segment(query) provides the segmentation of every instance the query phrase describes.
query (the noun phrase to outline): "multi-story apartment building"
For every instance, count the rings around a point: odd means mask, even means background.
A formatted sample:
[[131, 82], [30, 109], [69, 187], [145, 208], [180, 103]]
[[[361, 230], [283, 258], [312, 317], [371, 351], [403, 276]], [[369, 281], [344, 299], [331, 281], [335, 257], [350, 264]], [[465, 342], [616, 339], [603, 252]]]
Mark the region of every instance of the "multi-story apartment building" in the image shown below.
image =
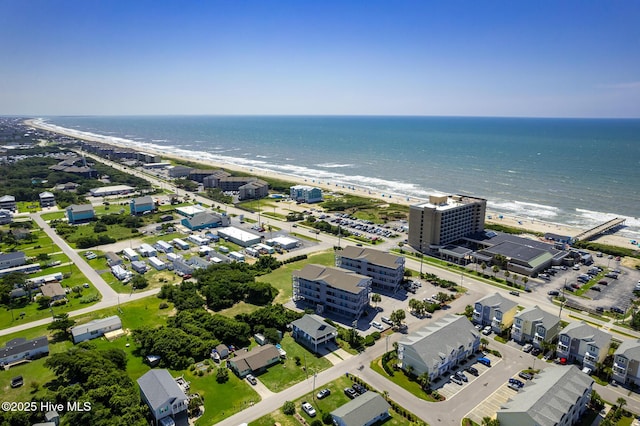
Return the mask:
[[560, 320], [557, 315], [552, 315], [536, 306], [522, 310], [515, 315], [511, 333], [511, 337], [516, 341], [520, 343], [531, 343], [538, 348], [542, 348], [542, 342], [552, 342], [558, 335], [560, 328]]
[[557, 426], [570, 426], [576, 424], [585, 411], [590, 399], [594, 381], [574, 366], [556, 366], [546, 368], [530, 382], [519, 392], [514, 394], [497, 412], [497, 419], [501, 426], [520, 426], [524, 425]]
[[474, 306], [473, 321], [484, 326], [490, 325], [495, 332], [499, 333], [512, 326], [517, 309], [517, 304], [498, 293], [494, 293], [493, 295], [489, 295], [477, 301]]
[[309, 203], [322, 202], [322, 190], [319, 188], [306, 185], [296, 185], [291, 187], [290, 188], [290, 198], [295, 201], [300, 202]]
[[559, 358], [563, 358], [569, 363], [578, 363], [587, 368], [594, 370], [596, 369], [596, 364], [603, 362], [607, 354], [612, 338], [610, 334], [595, 328], [583, 322], [573, 322], [563, 329], [560, 333], [556, 353]]
[[448, 196], [430, 196], [428, 202], [410, 206], [408, 241], [409, 245], [421, 252], [435, 251], [439, 248], [456, 241], [465, 236], [484, 230], [484, 222], [486, 207], [486, 200], [462, 195], [452, 195]]
[[614, 354], [613, 371], [613, 379], [617, 382], [624, 384], [640, 384], [640, 340], [625, 340], [616, 350]]
[[301, 270], [293, 271], [293, 302], [302, 303], [313, 306], [318, 314], [329, 312], [354, 320], [358, 320], [369, 304], [369, 296], [372, 280], [371, 278], [343, 269], [313, 264], [308, 264]]
[[427, 372], [432, 380], [444, 375], [471, 356], [478, 350], [480, 343], [480, 333], [465, 316], [448, 315], [432, 323], [427, 325], [403, 338], [398, 344], [398, 357], [401, 368], [407, 370], [410, 366], [416, 376]]
[[404, 277], [405, 265], [405, 261], [404, 257], [394, 255], [377, 250], [362, 247], [352, 246], [348, 246], [341, 250], [336, 251], [336, 266], [340, 268], [346, 269], [372, 278], [372, 288], [388, 292], [395, 292], [399, 289]]

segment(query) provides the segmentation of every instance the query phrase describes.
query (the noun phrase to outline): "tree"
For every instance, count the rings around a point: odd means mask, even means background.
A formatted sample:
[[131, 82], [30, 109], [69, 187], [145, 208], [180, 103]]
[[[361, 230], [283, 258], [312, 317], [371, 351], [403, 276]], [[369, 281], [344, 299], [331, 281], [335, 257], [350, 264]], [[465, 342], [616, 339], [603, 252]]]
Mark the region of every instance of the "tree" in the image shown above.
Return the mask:
[[527, 284], [529, 280], [530, 279], [526, 276], [523, 276], [522, 280], [524, 285], [525, 285], [525, 289], [527, 289]]
[[512, 276], [513, 280], [514, 287], [518, 285], [516, 284], [519, 278], [519, 276], [518, 275], [514, 273]]
[[393, 325], [399, 326], [403, 323], [402, 322], [406, 317], [405, 311], [403, 309], [399, 309], [397, 310], [392, 312], [390, 316], [390, 320], [395, 324]]
[[481, 338], [480, 341], [482, 349], [483, 350], [485, 350], [487, 347], [489, 343], [489, 341], [485, 338]]
[[423, 372], [417, 379], [417, 380], [420, 385], [422, 389], [426, 391], [428, 389], [430, 382], [430, 376], [428, 372]]
[[221, 367], [217, 369], [216, 377], [216, 381], [219, 383], [224, 383], [228, 381], [229, 377], [229, 373], [227, 368], [225, 368]]
[[464, 315], [468, 318], [470, 319], [473, 318], [474, 307], [470, 305], [465, 306], [465, 310]]
[[619, 397], [618, 399], [617, 397], [616, 403], [618, 407], [619, 410], [622, 410], [623, 408], [627, 403], [626, 399], [622, 398], [624, 397]]
[[45, 309], [49, 307], [51, 302], [51, 297], [45, 296], [41, 296], [38, 300], [39, 309]]
[[481, 268], [484, 276], [486, 268], [488, 267], [486, 263], [484, 262], [481, 263]]
[[510, 276], [510, 272], [507, 270], [505, 270], [504, 273], [505, 280], [508, 281], [508, 279]]
[[500, 270], [499, 266], [495, 265], [492, 267], [492, 271], [495, 279], [496, 274], [500, 271]]
[[378, 303], [382, 301], [381, 295], [377, 293], [373, 293], [371, 296], [371, 300], [376, 306], [376, 310], [377, 308]]
[[286, 401], [284, 404], [282, 409], [284, 414], [287, 415], [291, 415], [295, 414], [295, 403], [291, 401]]
[[131, 283], [133, 289], [143, 289], [147, 287], [148, 285], [148, 281], [147, 279], [144, 275], [138, 274], [132, 278]]
[[46, 328], [49, 330], [56, 330], [57, 332], [56, 334], [64, 338], [68, 338], [70, 334], [68, 330], [76, 324], [75, 320], [70, 319], [68, 313], [63, 313], [54, 316], [54, 321]]
[[409, 377], [412, 377], [415, 369], [412, 365], [407, 365], [405, 368], [406, 375]]

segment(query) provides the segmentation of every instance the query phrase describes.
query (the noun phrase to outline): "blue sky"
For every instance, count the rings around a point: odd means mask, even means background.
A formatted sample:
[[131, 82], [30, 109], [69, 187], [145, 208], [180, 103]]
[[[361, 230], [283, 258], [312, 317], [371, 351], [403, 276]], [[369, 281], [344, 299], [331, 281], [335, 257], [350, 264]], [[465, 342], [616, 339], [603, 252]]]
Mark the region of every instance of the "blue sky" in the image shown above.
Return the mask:
[[0, 0], [0, 114], [36, 115], [225, 114], [438, 115], [473, 116], [588, 117], [640, 117], [640, 2], [632, 1], [361, 1], [128, 1]]

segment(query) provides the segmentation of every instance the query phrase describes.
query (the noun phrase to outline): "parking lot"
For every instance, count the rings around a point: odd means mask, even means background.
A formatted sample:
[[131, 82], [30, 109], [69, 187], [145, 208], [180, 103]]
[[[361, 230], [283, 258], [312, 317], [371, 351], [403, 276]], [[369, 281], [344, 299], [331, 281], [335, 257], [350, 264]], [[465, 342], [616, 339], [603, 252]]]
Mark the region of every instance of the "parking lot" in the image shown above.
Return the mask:
[[[464, 373], [468, 380], [468, 382], [462, 382], [462, 385], [455, 383], [449, 379], [449, 376], [443, 377], [431, 385], [432, 389], [436, 390], [447, 399], [451, 398], [475, 381], [479, 379], [488, 371], [501, 361], [502, 359], [490, 354], [480, 354], [475, 356], [463, 364], [459, 365], [456, 369], [451, 371], [449, 375], [453, 374], [457, 371], [464, 371], [469, 367], [473, 367], [478, 370], [478, 376], [475, 376], [467, 372]], [[485, 357], [491, 360], [491, 367], [488, 367], [476, 361], [480, 357]]]

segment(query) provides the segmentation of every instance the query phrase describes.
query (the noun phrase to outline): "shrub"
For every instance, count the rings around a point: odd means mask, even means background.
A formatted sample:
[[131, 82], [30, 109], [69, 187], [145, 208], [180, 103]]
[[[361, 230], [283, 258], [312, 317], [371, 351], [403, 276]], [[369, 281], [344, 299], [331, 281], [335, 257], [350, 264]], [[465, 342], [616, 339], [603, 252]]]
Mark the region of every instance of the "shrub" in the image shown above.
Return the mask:
[[161, 302], [159, 305], [159, 309], [167, 309], [169, 306], [170, 305], [166, 302]]
[[284, 414], [287, 415], [291, 415], [295, 414], [295, 404], [291, 401], [286, 401], [284, 404], [282, 409]]
[[373, 339], [378, 340], [381, 338], [381, 333], [377, 331], [376, 331], [372, 333], [371, 332], [371, 337], [372, 335]]
[[330, 413], [329, 412], [325, 412], [322, 417], [322, 421], [325, 425], [329, 425], [333, 424], [333, 419]]
[[311, 422], [310, 426], [322, 426], [322, 422], [318, 419], [316, 419]]

